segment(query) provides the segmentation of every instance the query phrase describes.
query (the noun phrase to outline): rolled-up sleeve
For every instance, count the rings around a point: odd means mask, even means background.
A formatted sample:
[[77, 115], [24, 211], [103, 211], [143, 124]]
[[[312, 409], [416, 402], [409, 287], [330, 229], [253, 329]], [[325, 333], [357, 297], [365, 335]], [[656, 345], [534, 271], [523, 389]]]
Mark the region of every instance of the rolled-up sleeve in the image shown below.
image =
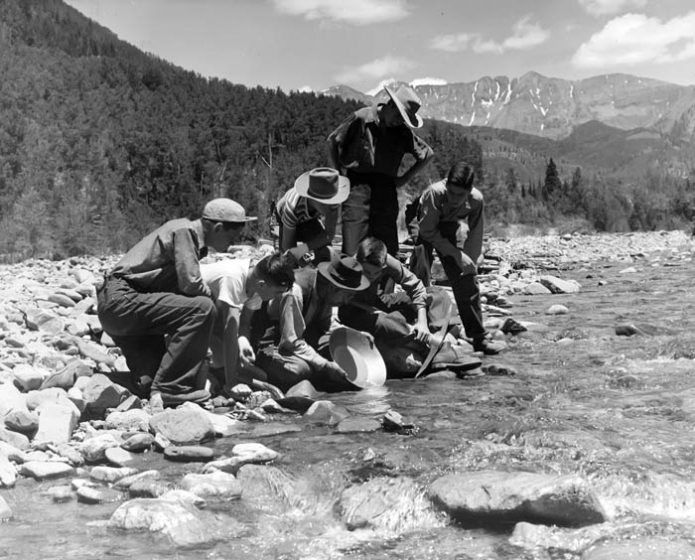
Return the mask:
[[304, 338], [304, 334], [306, 327], [302, 312], [302, 302], [299, 287], [295, 284], [291, 291], [282, 296], [280, 304], [279, 317], [280, 339], [278, 345], [279, 353], [285, 355], [294, 355], [302, 359], [315, 368], [323, 367], [328, 361], [320, 356], [317, 351], [308, 344]]

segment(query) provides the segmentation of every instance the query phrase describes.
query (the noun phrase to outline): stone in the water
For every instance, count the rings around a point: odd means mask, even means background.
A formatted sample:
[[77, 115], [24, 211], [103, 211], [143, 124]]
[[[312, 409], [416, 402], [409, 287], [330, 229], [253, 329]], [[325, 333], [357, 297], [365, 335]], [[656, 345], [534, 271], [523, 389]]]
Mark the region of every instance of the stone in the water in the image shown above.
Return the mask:
[[339, 433], [372, 432], [380, 430], [382, 426], [381, 422], [372, 418], [354, 417], [343, 419], [336, 427], [336, 431]]
[[554, 304], [549, 307], [545, 312], [545, 314], [550, 315], [559, 315], [568, 314], [569, 310], [566, 306], [559, 304]]
[[10, 507], [2, 496], [0, 496], [0, 523], [6, 522], [12, 518], [12, 511]]
[[131, 452], [140, 452], [148, 450], [152, 447], [155, 439], [151, 434], [147, 433], [133, 435], [126, 439], [121, 445], [122, 448]]
[[243, 488], [234, 475], [221, 471], [217, 471], [206, 474], [186, 474], [180, 484], [183, 489], [203, 498], [216, 498], [226, 500], [240, 499]]
[[91, 462], [97, 462], [105, 459], [106, 455], [104, 454], [107, 448], [120, 446], [120, 442], [110, 433], [105, 433], [85, 440], [80, 444], [79, 449], [86, 461]]
[[341, 421], [349, 416], [348, 412], [330, 401], [320, 400], [322, 401], [317, 401], [304, 413], [303, 418], [311, 422], [316, 423], [332, 425], [338, 424]]
[[67, 463], [55, 461], [29, 461], [21, 465], [20, 472], [23, 476], [32, 477], [38, 480], [68, 476], [75, 472], [74, 468]]
[[113, 483], [127, 476], [131, 476], [137, 473], [137, 469], [124, 467], [95, 466], [90, 472], [90, 479], [106, 483]]
[[640, 537], [633, 539], [609, 542], [602, 542], [589, 548], [582, 556], [581, 560], [695, 560], [695, 547], [683, 540], [674, 541], [656, 537]]
[[2, 455], [0, 455], [0, 488], [9, 488], [14, 486], [16, 482], [17, 476], [17, 471], [14, 465], [10, 461], [9, 459]]
[[112, 464], [118, 467], [122, 467], [134, 460], [134, 456], [129, 452], [121, 447], [110, 447], [105, 450], [105, 458]]
[[123, 500], [123, 494], [119, 491], [108, 488], [96, 488], [84, 486], [77, 490], [77, 498], [79, 502], [90, 504], [97, 504], [118, 502]]
[[162, 434], [173, 444], [183, 444], [196, 443], [215, 438], [215, 430], [210, 420], [202, 409], [198, 410], [191, 407], [181, 407], [176, 409], [168, 409], [163, 412], [154, 415], [150, 420], [150, 427], [158, 434]]
[[56, 503], [63, 503], [71, 501], [73, 498], [73, 491], [70, 485], [63, 485], [61, 486], [55, 486], [48, 489], [45, 493]]
[[212, 460], [214, 456], [214, 451], [209, 448], [201, 446], [168, 446], [164, 451], [164, 457], [172, 461], [183, 462], [206, 462]]

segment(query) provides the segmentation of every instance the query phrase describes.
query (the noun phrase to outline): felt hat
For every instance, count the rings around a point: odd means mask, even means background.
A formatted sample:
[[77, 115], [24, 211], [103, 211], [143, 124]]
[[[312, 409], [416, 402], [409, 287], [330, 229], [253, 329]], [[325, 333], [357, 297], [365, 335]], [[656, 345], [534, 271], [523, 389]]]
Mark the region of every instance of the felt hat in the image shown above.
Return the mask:
[[386, 85], [384, 89], [398, 109], [406, 125], [411, 128], [419, 128], [423, 126], [423, 120], [417, 113], [422, 104], [420, 99], [414, 89], [403, 84], [399, 89], [395, 91]]
[[321, 274], [332, 283], [342, 289], [353, 291], [362, 291], [369, 287], [370, 283], [363, 273], [363, 269], [360, 263], [353, 257], [343, 257], [335, 262], [323, 262], [318, 264], [317, 268], [320, 274]]
[[303, 174], [295, 180], [294, 186], [298, 194], [327, 205], [335, 205], [344, 202], [348, 197], [350, 190], [350, 182], [348, 178], [340, 175], [338, 171], [332, 168], [322, 167], [313, 169]]
[[247, 217], [245, 210], [239, 203], [227, 198], [218, 198], [210, 201], [206, 204], [203, 210], [202, 218], [213, 221], [237, 223], [244, 223], [257, 220], [257, 217]]
[[370, 337], [360, 331], [347, 327], [339, 327], [331, 333], [329, 341], [329, 348], [332, 358], [347, 374], [349, 381], [360, 388], [374, 387], [383, 385], [386, 379], [386, 366], [381, 355]]

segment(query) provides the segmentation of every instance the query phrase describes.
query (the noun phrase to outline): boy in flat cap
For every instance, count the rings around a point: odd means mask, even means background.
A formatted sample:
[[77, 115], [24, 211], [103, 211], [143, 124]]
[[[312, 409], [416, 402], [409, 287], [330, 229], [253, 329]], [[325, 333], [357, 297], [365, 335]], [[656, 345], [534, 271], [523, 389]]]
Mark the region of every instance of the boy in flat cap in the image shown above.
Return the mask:
[[150, 383], [150, 406], [154, 409], [187, 401], [203, 402], [211, 396], [202, 387], [199, 371], [207, 352], [211, 332], [216, 314], [210, 290], [201, 279], [199, 262], [209, 247], [217, 251], [224, 251], [239, 238], [246, 224], [257, 218], [247, 217], [243, 207], [230, 199], [219, 198], [206, 203], [201, 218], [195, 220], [175, 219], [167, 222], [146, 236], [126, 253], [109, 274], [97, 295], [99, 318], [104, 329], [121, 349], [131, 372], [139, 381], [140, 387], [145, 394]]

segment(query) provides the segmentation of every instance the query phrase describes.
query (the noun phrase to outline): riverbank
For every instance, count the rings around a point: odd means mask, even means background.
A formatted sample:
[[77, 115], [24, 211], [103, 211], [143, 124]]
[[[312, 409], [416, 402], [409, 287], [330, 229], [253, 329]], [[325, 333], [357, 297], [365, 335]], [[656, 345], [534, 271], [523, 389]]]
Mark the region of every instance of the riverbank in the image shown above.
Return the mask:
[[[96, 536], [112, 547], [117, 542], [135, 558], [163, 557], [175, 546], [203, 547], [210, 557], [236, 557], [230, 546], [270, 558], [283, 551], [288, 558], [384, 557], [395, 546], [401, 557], [453, 558], [462, 538], [476, 551], [500, 558], [548, 558], [550, 548], [563, 550], [568, 558], [591, 558], [593, 543], [654, 535], [683, 551], [689, 544], [676, 520], [689, 523], [695, 492], [687, 482], [689, 445], [670, 432], [668, 427], [685, 428], [693, 412], [690, 343], [690, 295], [682, 283], [670, 286], [670, 278], [687, 277], [692, 261], [691, 241], [682, 231], [644, 234], [523, 238], [489, 241], [485, 273], [481, 275], [489, 326], [509, 347], [499, 358], [484, 358], [483, 376], [463, 380], [444, 372], [419, 381], [389, 381], [383, 391], [327, 396], [302, 392], [316, 403], [304, 415], [275, 405], [277, 396], [241, 387], [236, 400], [215, 415], [198, 407], [182, 407], [158, 418], [102, 374], [124, 367], [117, 351], [99, 329], [93, 307], [93, 284], [114, 259], [78, 258], [60, 262], [32, 261], [0, 269], [4, 335], [0, 344], [0, 400], [5, 427], [0, 433], [0, 495], [8, 508], [0, 542], [12, 557], [22, 557], [27, 541], [38, 545], [46, 558], [52, 541], [43, 528], [54, 528], [65, 541], [57, 548], [79, 550], [77, 557], [90, 557], [86, 547]], [[193, 442], [213, 451], [213, 456], [180, 463], [166, 458], [167, 440], [175, 446]], [[498, 330], [509, 316], [528, 328], [517, 335]], [[388, 411], [403, 413], [405, 430], [383, 422]], [[642, 515], [662, 516], [668, 521], [634, 525]], [[83, 528], [64, 524], [67, 512], [85, 521]], [[634, 326], [633, 337], [617, 336], [616, 327]], [[510, 478], [509, 471], [533, 473], [533, 477]], [[489, 496], [476, 493], [479, 488], [493, 489]], [[502, 532], [479, 529], [501, 525]], [[585, 527], [556, 530], [553, 525]], [[640, 471], [647, 483], [631, 477]]]

